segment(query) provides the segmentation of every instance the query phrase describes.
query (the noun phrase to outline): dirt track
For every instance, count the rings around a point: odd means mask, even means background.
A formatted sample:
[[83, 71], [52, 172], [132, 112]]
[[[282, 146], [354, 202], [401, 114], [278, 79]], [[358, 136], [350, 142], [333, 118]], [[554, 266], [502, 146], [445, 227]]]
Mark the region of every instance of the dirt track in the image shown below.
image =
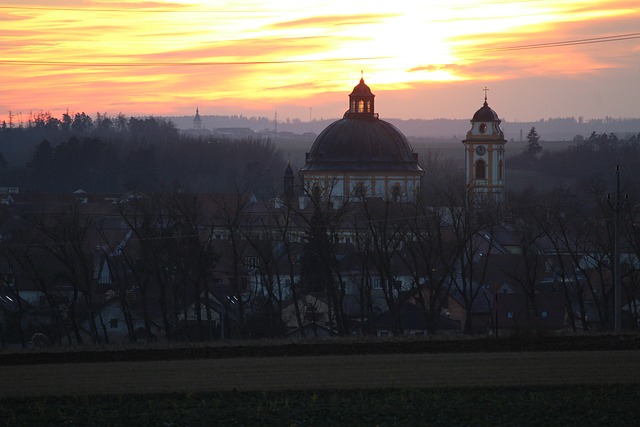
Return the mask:
[[197, 392], [223, 390], [261, 390], [349, 388], [503, 386], [524, 385], [599, 384], [640, 383], [640, 350], [620, 351], [545, 352], [438, 354], [402, 354], [334, 356], [281, 357], [94, 363], [43, 364], [0, 367], [0, 397], [105, 394], [183, 392]]

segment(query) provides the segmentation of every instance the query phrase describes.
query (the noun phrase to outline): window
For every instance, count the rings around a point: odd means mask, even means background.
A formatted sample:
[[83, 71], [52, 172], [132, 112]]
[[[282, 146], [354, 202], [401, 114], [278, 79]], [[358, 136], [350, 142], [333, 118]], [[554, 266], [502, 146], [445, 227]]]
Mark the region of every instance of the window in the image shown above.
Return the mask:
[[359, 198], [360, 199], [364, 199], [366, 196], [366, 188], [363, 182], [358, 182], [355, 187], [354, 191], [355, 197]]
[[372, 289], [382, 289], [380, 277], [372, 277], [371, 279], [370, 277], [370, 282]]
[[312, 197], [314, 201], [314, 202], [318, 203], [320, 201], [321, 195], [321, 190], [319, 186], [317, 184], [313, 186], [312, 191]]
[[258, 261], [256, 257], [252, 256], [247, 256], [245, 259], [245, 263], [246, 267], [251, 268], [256, 268], [258, 265]]
[[511, 311], [507, 312], [507, 318], [509, 319], [513, 319], [514, 315], [515, 314]]
[[503, 161], [501, 160], [499, 161], [498, 170], [498, 179], [502, 180], [503, 178]]
[[402, 186], [401, 188], [400, 184], [396, 183], [392, 188], [392, 200], [395, 202], [397, 202], [401, 200], [402, 190]]
[[113, 329], [117, 329], [118, 327], [118, 319], [111, 319], [110, 322], [110, 328]]
[[480, 159], [476, 161], [475, 168], [475, 178], [478, 179], [486, 179], [486, 164], [484, 160]]

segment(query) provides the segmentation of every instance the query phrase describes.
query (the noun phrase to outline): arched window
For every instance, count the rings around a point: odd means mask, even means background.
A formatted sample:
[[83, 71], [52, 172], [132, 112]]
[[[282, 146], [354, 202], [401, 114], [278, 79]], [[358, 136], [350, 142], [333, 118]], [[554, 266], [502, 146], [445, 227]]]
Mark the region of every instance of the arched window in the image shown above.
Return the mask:
[[484, 160], [480, 159], [476, 161], [475, 168], [475, 178], [478, 179], [486, 179], [486, 164]]
[[402, 192], [402, 186], [401, 188], [400, 184], [396, 183], [392, 188], [391, 194], [392, 196], [392, 200], [395, 202], [397, 202], [401, 200]]
[[358, 182], [355, 187], [354, 192], [355, 197], [356, 197], [360, 199], [364, 199], [366, 196], [366, 188], [363, 182]]
[[312, 197], [317, 204], [320, 200], [321, 194], [321, 190], [319, 185], [315, 184], [312, 189]]
[[358, 103], [358, 107], [357, 112], [360, 113], [364, 112], [364, 100], [359, 100]]

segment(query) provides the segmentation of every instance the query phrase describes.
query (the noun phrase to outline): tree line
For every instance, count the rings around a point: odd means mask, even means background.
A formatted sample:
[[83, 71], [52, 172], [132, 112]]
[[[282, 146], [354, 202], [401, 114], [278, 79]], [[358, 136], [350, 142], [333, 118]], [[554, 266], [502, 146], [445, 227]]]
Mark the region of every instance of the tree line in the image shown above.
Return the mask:
[[214, 192], [244, 190], [266, 197], [277, 191], [286, 165], [282, 154], [271, 141], [261, 139], [234, 141], [217, 139], [216, 141], [181, 134], [170, 121], [152, 117], [140, 118], [119, 116], [113, 117], [98, 113], [95, 120], [84, 113], [64, 114], [62, 119], [57, 119], [46, 112], [32, 117], [26, 127], [0, 129], [0, 176], [5, 186], [20, 187], [26, 190], [53, 192], [72, 192], [80, 189], [90, 192], [118, 192], [134, 189], [145, 191], [160, 191], [163, 186], [176, 186], [192, 192]]

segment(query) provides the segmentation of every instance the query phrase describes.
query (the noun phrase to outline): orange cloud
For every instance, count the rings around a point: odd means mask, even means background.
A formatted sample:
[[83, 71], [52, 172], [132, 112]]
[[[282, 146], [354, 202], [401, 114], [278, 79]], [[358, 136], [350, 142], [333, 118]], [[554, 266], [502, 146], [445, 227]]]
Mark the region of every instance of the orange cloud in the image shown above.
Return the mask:
[[[130, 114], [190, 114], [194, 104], [255, 111], [285, 104], [301, 106], [338, 105], [337, 117], [342, 111], [342, 98], [332, 102], [330, 98], [351, 89], [362, 71], [379, 93], [396, 91], [398, 99], [414, 96], [409, 92], [434, 82], [443, 87], [474, 81], [514, 81], [535, 78], [583, 78], [637, 68], [635, 52], [640, 50], [639, 38], [608, 42], [604, 37], [637, 32], [638, 1], [599, 1], [473, 2], [433, 5], [428, 2], [397, 0], [392, 3], [370, 3], [326, 1], [292, 2], [287, 0], [215, 7], [204, 1], [61, 1], [55, 3], [33, 0], [27, 4], [0, 7], [2, 54], [0, 58], [2, 109], [15, 111], [66, 110], [104, 111], [113, 107]], [[526, 46], [600, 37], [601, 42], [532, 48]]]
[[318, 16], [290, 21], [284, 21], [275, 23], [269, 26], [276, 29], [283, 28], [291, 29], [292, 28], [300, 28], [319, 27], [323, 28], [328, 27], [353, 26], [367, 24], [374, 24], [382, 22], [383, 20], [397, 15], [361, 14], [356, 15], [344, 15]]

